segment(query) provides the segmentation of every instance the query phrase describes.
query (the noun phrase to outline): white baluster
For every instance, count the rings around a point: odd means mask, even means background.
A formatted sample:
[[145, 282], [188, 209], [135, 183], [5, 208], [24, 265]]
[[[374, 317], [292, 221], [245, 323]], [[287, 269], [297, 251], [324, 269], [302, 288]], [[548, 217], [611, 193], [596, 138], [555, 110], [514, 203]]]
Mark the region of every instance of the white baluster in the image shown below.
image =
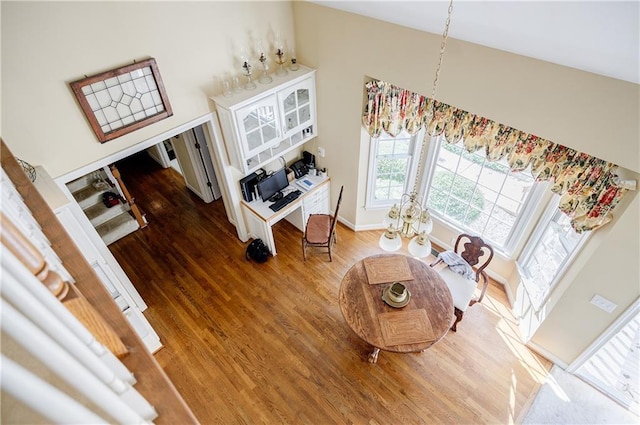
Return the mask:
[[108, 422], [64, 393], [38, 377], [3, 355], [0, 355], [2, 367], [0, 375], [0, 388], [42, 416], [46, 418], [52, 423], [73, 423], [100, 424]]
[[[21, 262], [10, 252], [3, 248], [2, 251], [2, 266], [5, 276], [15, 276], [20, 283], [20, 286], [30, 293], [32, 297], [40, 302], [45, 308], [45, 310], [54, 315], [59, 321], [61, 327], [71, 332], [85, 345], [89, 348], [109, 366], [118, 377], [132, 384], [135, 383], [135, 379], [131, 373], [114, 355], [101, 344], [94, 337], [50, 292], [38, 279], [26, 270]], [[4, 289], [0, 286], [0, 291]]]
[[120, 423], [127, 424], [139, 424], [150, 423], [144, 419], [114, 392], [46, 334], [2, 298], [0, 305], [3, 332], [9, 335], [21, 346], [45, 365], [51, 371], [109, 414]]

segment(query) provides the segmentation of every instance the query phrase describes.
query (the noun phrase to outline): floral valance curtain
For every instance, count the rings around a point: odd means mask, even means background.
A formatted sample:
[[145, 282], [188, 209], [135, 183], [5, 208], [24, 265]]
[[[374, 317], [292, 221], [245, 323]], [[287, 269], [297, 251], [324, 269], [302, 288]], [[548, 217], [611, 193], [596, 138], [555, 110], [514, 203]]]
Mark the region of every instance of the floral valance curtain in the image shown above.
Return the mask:
[[[444, 135], [446, 142], [456, 144], [462, 139], [465, 147], [470, 153], [484, 148], [488, 160], [493, 161], [506, 158], [512, 171], [521, 171], [530, 166], [533, 177], [539, 181], [552, 181], [551, 190], [561, 196], [559, 209], [570, 217], [573, 228], [579, 233], [601, 227], [612, 219], [612, 211], [628, 190], [614, 185], [613, 178], [616, 165], [499, 123], [381, 81], [372, 81], [366, 84], [368, 99], [364, 112], [363, 123], [371, 137], [377, 137], [383, 131], [393, 136], [398, 135], [403, 129], [413, 135], [425, 125], [431, 136]], [[433, 116], [429, 113], [433, 101]]]

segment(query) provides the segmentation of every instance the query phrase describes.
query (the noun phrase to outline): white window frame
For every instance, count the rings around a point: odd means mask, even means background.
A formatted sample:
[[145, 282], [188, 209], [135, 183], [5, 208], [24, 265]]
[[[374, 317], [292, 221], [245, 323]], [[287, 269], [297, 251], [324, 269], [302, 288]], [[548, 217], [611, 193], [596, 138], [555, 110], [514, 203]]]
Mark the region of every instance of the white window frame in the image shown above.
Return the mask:
[[[534, 182], [528, 198], [522, 205], [522, 210], [516, 218], [509, 234], [503, 246], [494, 246], [494, 249], [508, 256], [512, 255], [522, 240], [527, 238], [529, 234], [526, 229], [528, 224], [531, 220], [535, 220], [539, 204], [543, 201], [547, 183], [543, 182]], [[433, 177], [435, 173], [439, 150], [444, 142], [444, 135], [431, 137], [427, 155], [425, 171], [422, 176], [421, 193], [425, 208], [426, 207]], [[451, 229], [459, 233], [464, 232], [471, 232], [475, 234], [473, 230], [465, 228], [456, 223], [452, 223], [444, 216], [434, 211], [430, 211], [432, 216]]]
[[[370, 141], [368, 173], [365, 208], [369, 209], [386, 208], [391, 206], [400, 202], [400, 198], [396, 199], [382, 200], [375, 200], [375, 188], [378, 152], [378, 138], [371, 137]], [[411, 141], [409, 166], [405, 178], [404, 190], [403, 193], [409, 193], [413, 187], [420, 154], [420, 148], [422, 145], [424, 134], [424, 128], [415, 134], [411, 135], [404, 131], [397, 136], [400, 137], [410, 137]]]
[[525, 265], [531, 258], [534, 253], [537, 246], [540, 242], [552, 220], [554, 215], [558, 212], [558, 207], [560, 196], [555, 194], [553, 199], [549, 202], [540, 220], [528, 240], [519, 258], [516, 262], [521, 279], [523, 288], [535, 311], [539, 312], [547, 302], [557, 288], [557, 286], [562, 279], [575, 258], [581, 251], [587, 241], [591, 237], [591, 232], [584, 232], [576, 245], [559, 266], [544, 295], [539, 303], [535, 302], [533, 297], [529, 295], [531, 285], [526, 276]]

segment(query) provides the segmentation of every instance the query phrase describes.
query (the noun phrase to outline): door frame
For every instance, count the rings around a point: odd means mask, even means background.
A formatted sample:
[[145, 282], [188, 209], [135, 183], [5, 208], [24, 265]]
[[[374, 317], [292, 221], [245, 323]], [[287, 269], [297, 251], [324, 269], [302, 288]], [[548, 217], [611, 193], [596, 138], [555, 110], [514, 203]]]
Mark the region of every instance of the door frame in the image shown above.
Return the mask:
[[101, 159], [56, 178], [55, 181], [71, 201], [77, 203], [66, 187], [67, 183], [100, 168], [128, 157], [165, 140], [173, 137], [199, 125], [203, 125], [205, 138], [213, 150], [210, 154], [222, 194], [223, 203], [229, 222], [235, 226], [239, 239], [245, 243], [249, 238], [240, 208], [240, 197], [239, 190], [233, 190], [234, 176], [227, 158], [222, 135], [215, 113], [212, 112], [182, 124], [174, 128]]
[[574, 375], [578, 368], [584, 364], [593, 355], [601, 348], [627, 324], [633, 318], [640, 312], [640, 298], [638, 298], [592, 343], [592, 344], [573, 361], [566, 370]]
[[146, 149], [149, 155], [164, 168], [168, 168], [171, 167], [170, 159], [165, 147], [163, 143], [154, 145]]
[[[208, 178], [204, 169], [205, 165], [199, 155], [195, 146], [197, 142], [191, 133], [193, 128], [181, 134], [181, 137], [170, 139], [172, 145], [182, 173], [186, 187], [206, 203], [211, 203], [214, 199], [211, 189], [207, 186]], [[189, 169], [194, 173], [191, 177]], [[183, 143], [184, 146], [175, 147]]]
[[[186, 173], [183, 173], [186, 185], [206, 203], [212, 202], [220, 197], [220, 192], [216, 174], [209, 146], [210, 144], [204, 135], [205, 131], [203, 126], [196, 126], [182, 134], [182, 140], [186, 146], [185, 146], [194, 175], [196, 182], [190, 181]], [[184, 171], [185, 167], [180, 160], [180, 156], [175, 148], [175, 139], [170, 139], [177, 157], [180, 166]], [[202, 129], [202, 136], [197, 135], [198, 129]]]

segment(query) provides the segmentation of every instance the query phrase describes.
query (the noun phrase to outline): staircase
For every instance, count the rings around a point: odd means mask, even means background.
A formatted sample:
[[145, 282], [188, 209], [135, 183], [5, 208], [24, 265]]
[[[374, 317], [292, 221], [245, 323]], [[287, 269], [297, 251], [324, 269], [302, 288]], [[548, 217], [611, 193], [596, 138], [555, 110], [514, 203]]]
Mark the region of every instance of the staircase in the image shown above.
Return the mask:
[[[114, 242], [146, 225], [146, 219], [140, 214], [140, 220], [136, 219], [132, 206], [133, 200], [123, 186], [121, 181], [114, 176], [115, 173], [119, 178], [119, 173], [113, 171], [116, 167], [111, 168], [105, 167], [67, 183], [68, 188], [107, 246]], [[106, 191], [116, 194], [117, 203], [109, 208], [103, 201], [103, 195]]]

